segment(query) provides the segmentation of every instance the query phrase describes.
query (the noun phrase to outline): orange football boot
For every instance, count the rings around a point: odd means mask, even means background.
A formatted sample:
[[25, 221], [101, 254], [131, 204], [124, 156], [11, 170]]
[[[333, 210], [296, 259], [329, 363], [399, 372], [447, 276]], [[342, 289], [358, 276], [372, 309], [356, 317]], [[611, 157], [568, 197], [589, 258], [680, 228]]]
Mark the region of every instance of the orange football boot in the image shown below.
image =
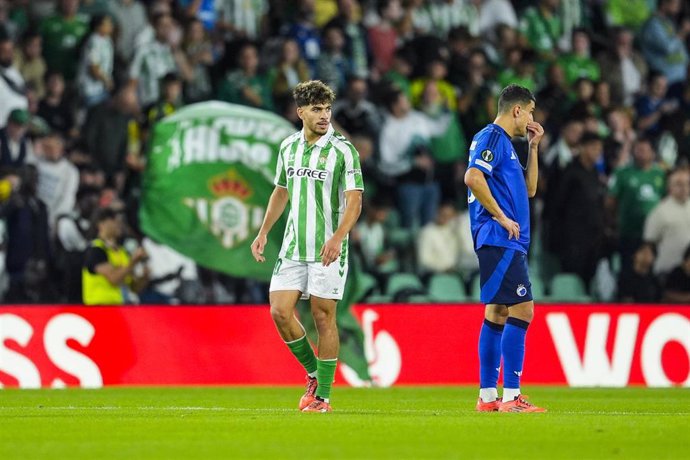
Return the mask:
[[520, 395], [512, 401], [504, 402], [500, 403], [498, 410], [500, 412], [521, 412], [540, 413], [547, 412], [547, 410], [536, 406], [527, 401], [528, 396]]
[[319, 399], [315, 398], [306, 408], [302, 409], [302, 412], [316, 412], [323, 413], [332, 411], [330, 404], [323, 401]]
[[498, 399], [490, 402], [485, 402], [479, 397], [476, 406], [476, 411], [483, 412], [489, 412], [498, 411], [501, 403]]
[[318, 385], [317, 380], [314, 376], [314, 378], [307, 376], [306, 378], [307, 382], [306, 386], [306, 390], [304, 394], [301, 398], [299, 404], [299, 410], [301, 411], [311, 404], [315, 399], [315, 393]]

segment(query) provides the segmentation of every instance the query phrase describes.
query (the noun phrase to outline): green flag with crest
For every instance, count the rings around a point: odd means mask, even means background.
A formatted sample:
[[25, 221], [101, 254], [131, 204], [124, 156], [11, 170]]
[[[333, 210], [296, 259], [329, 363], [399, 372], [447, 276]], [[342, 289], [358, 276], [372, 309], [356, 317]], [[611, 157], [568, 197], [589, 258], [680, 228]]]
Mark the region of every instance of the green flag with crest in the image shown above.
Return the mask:
[[[272, 190], [278, 152], [281, 141], [296, 130], [289, 122], [273, 113], [243, 106], [213, 101], [188, 106], [158, 122], [153, 131], [148, 163], [142, 180], [142, 199], [139, 212], [141, 229], [145, 234], [191, 258], [201, 265], [233, 276], [269, 280], [273, 268], [270, 263], [255, 263], [249, 247], [262, 223]], [[282, 239], [286, 215], [271, 230], [265, 252], [267, 261], [276, 260]]]

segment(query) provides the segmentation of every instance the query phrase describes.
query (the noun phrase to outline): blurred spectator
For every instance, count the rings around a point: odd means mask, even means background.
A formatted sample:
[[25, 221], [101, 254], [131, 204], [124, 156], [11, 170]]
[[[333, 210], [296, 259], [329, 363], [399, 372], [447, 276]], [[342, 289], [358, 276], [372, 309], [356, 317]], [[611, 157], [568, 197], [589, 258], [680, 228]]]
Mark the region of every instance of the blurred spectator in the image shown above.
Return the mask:
[[401, 48], [395, 51], [390, 69], [384, 74], [382, 79], [384, 84], [393, 85], [402, 91], [411, 100], [411, 83], [410, 78], [412, 74], [413, 68], [412, 58], [409, 52]]
[[351, 73], [351, 65], [344, 52], [345, 41], [343, 31], [339, 28], [335, 26], [329, 26], [323, 30], [322, 45], [322, 49], [317, 61], [315, 76], [337, 92], [335, 94], [340, 94], [344, 91], [347, 78]]
[[454, 222], [454, 226], [458, 243], [458, 269], [469, 288], [471, 279], [479, 272], [479, 264], [474, 247], [474, 240], [471, 232], [469, 211], [465, 210], [458, 213]]
[[428, 82], [434, 82], [434, 85], [440, 96], [440, 105], [445, 109], [453, 111], [457, 110], [457, 96], [455, 88], [446, 80], [448, 72], [446, 64], [442, 59], [437, 58], [430, 61], [426, 67], [426, 74], [422, 77], [414, 80], [411, 85], [410, 89], [412, 96], [411, 101], [414, 107], [418, 108], [422, 105], [422, 101]]
[[598, 262], [602, 256], [602, 246], [604, 242], [605, 220], [604, 201], [606, 194], [606, 188], [595, 166], [602, 156], [603, 142], [596, 134], [587, 133], [581, 139], [579, 153], [566, 168], [559, 182], [554, 185], [552, 192], [556, 194], [553, 205], [553, 213], [550, 224], [557, 238], [555, 250], [559, 256], [563, 271], [578, 274], [587, 287], [594, 276]]
[[397, 183], [397, 196], [403, 227], [414, 228], [424, 225], [435, 218], [440, 199], [440, 191], [438, 183], [434, 181], [434, 162], [429, 149], [431, 136], [443, 134], [447, 127], [451, 117], [446, 116], [436, 122], [424, 114], [411, 109], [410, 103], [406, 96], [398, 89], [392, 89], [386, 96], [386, 104], [387, 112], [384, 118], [379, 141], [380, 161], [380, 170]]
[[108, 2], [109, 12], [115, 20], [117, 27], [117, 32], [116, 51], [122, 61], [127, 62], [133, 57], [135, 50], [135, 40], [138, 33], [148, 25], [146, 10], [138, 0], [112, 0]]
[[479, 30], [482, 36], [488, 37], [492, 34], [497, 26], [504, 25], [514, 29], [518, 27], [518, 19], [514, 8], [509, 0], [483, 0], [480, 6], [479, 21]]
[[6, 0], [0, 0], [0, 35], [8, 37], [13, 40], [17, 38], [19, 31], [19, 25], [13, 21], [10, 17], [10, 3]]
[[21, 50], [15, 54], [14, 65], [20, 73], [27, 85], [32, 84], [37, 92], [38, 97], [41, 98], [45, 95], [45, 83], [46, 63], [42, 56], [42, 40], [41, 35], [35, 32], [28, 32], [23, 37]]
[[655, 152], [649, 139], [641, 138], [635, 142], [633, 149], [633, 164], [616, 170], [611, 178], [609, 185], [609, 194], [607, 205], [609, 212], [617, 223], [622, 268], [625, 270], [632, 266], [632, 255], [641, 242], [643, 229], [646, 217], [659, 202], [663, 196], [665, 179], [663, 170], [655, 163]]
[[361, 253], [364, 270], [374, 276], [381, 287], [385, 286], [389, 264], [395, 260], [396, 254], [386, 237], [385, 223], [389, 215], [390, 209], [386, 202], [380, 199], [376, 199], [367, 203], [367, 208], [363, 219], [357, 224], [354, 238], [356, 246]]
[[93, 17], [90, 26], [90, 33], [82, 50], [78, 73], [78, 79], [79, 91], [87, 109], [109, 98], [109, 92], [113, 89], [113, 78], [114, 52], [111, 36], [113, 32], [113, 21], [107, 14]]
[[637, 128], [647, 136], [655, 137], [661, 134], [662, 128], [662, 119], [672, 114], [679, 108], [679, 101], [667, 97], [668, 83], [666, 77], [660, 73], [654, 72], [649, 75], [647, 90], [646, 93], [639, 96], [635, 104], [635, 108], [638, 116]]
[[461, 124], [468, 136], [481, 130], [484, 126], [492, 121], [496, 111], [496, 102], [494, 84], [489, 77], [489, 69], [485, 53], [481, 49], [476, 49], [471, 52], [467, 66], [467, 75], [460, 87], [460, 98], [458, 104]]
[[544, 156], [543, 161], [545, 167], [552, 171], [556, 170], [559, 174], [563, 172], [567, 166], [572, 160], [575, 155], [575, 151], [584, 132], [584, 125], [582, 121], [576, 118], [569, 118], [562, 126], [559, 137], [557, 142], [551, 146]]
[[107, 14], [109, 0], [80, 0], [79, 13], [88, 17], [90, 17]]
[[238, 55], [238, 60], [239, 68], [228, 73], [220, 86], [218, 93], [218, 100], [271, 110], [273, 107], [270, 88], [266, 76], [259, 72], [259, 60], [257, 48], [254, 44], [247, 43], [240, 48]]
[[643, 25], [639, 38], [642, 51], [651, 69], [661, 73], [666, 77], [671, 88], [672, 95], [676, 97], [680, 95], [680, 87], [686, 78], [688, 62], [688, 52], [685, 41], [690, 31], [690, 19], [684, 18], [679, 28], [676, 24], [676, 20], [682, 6], [681, 0], [659, 0], [656, 13]]
[[368, 37], [374, 59], [374, 69], [378, 70], [378, 75], [384, 75], [391, 67], [398, 40], [398, 33], [395, 27], [397, 23], [402, 17], [403, 11], [400, 0], [381, 0], [377, 5], [377, 11], [379, 18], [378, 23], [368, 29]]
[[684, 252], [682, 262], [674, 268], [667, 278], [664, 289], [664, 301], [669, 302], [686, 304], [690, 304], [690, 246], [688, 246]]
[[92, 215], [98, 204], [98, 190], [91, 188], [83, 188], [78, 191], [76, 198], [76, 207], [68, 213], [57, 216], [56, 226], [55, 251], [56, 266], [60, 273], [60, 288], [63, 301], [70, 303], [80, 303], [82, 296], [82, 281], [81, 271], [83, 263], [84, 254], [90, 243], [91, 221]]
[[507, 51], [505, 66], [503, 70], [497, 76], [498, 83], [500, 87], [505, 87], [511, 84], [516, 84], [524, 87], [536, 92], [537, 85], [536, 78], [536, 70], [534, 53], [528, 50], [516, 46]]
[[585, 77], [578, 78], [573, 86], [573, 90], [570, 95], [570, 101], [568, 113], [568, 117], [583, 118], [590, 116], [596, 116], [597, 111], [594, 99], [594, 82]]
[[282, 44], [279, 63], [269, 71], [269, 80], [271, 84], [272, 95], [277, 108], [285, 108], [293, 100], [292, 91], [299, 82], [309, 80], [309, 68], [305, 61], [301, 58], [299, 48], [296, 41], [292, 39], [286, 39]]
[[139, 107], [134, 89], [130, 87], [125, 87], [119, 91], [113, 99], [104, 102], [90, 109], [83, 130], [83, 141], [95, 164], [105, 173], [108, 184], [122, 186], [123, 180], [122, 176], [125, 165], [125, 159], [128, 152], [128, 131], [130, 123], [139, 112]]
[[668, 190], [668, 195], [657, 204], [646, 217], [643, 236], [645, 241], [654, 243], [658, 249], [658, 255], [654, 269], [655, 273], [659, 275], [666, 275], [675, 267], [682, 262], [681, 257], [684, 250], [690, 243], [690, 172], [686, 169], [676, 169], [670, 173], [667, 180]]
[[572, 33], [572, 52], [562, 55], [558, 60], [565, 72], [566, 80], [569, 84], [573, 84], [578, 78], [585, 77], [593, 81], [598, 81], [600, 77], [600, 70], [599, 66], [595, 60], [591, 58], [590, 51], [590, 37], [585, 29], [575, 29]]
[[65, 138], [69, 139], [77, 136], [75, 125], [75, 119], [72, 107], [65, 96], [65, 84], [63, 76], [58, 72], [48, 72], [46, 75], [46, 94], [39, 104], [38, 115], [45, 120], [50, 128], [62, 134]]
[[13, 194], [3, 209], [6, 225], [7, 250], [6, 255], [6, 267], [9, 277], [9, 289], [4, 299], [7, 303], [53, 302], [51, 271], [50, 263], [51, 259], [47, 210], [45, 205], [37, 196], [38, 174], [34, 165], [26, 165], [20, 171], [21, 185], [17, 193]]
[[643, 243], [634, 251], [633, 261], [631, 270], [622, 271], [619, 278], [618, 287], [618, 299], [623, 302], [648, 303], [658, 302], [661, 298], [661, 286], [659, 281], [652, 272], [656, 255], [653, 244], [649, 243]]
[[417, 242], [417, 252], [420, 271], [427, 273], [435, 273], [454, 272], [458, 270], [460, 249], [457, 238], [457, 232], [454, 225], [457, 214], [455, 207], [449, 203], [444, 203], [439, 208], [435, 220], [424, 225], [420, 231]]
[[161, 80], [162, 89], [160, 98], [156, 103], [149, 107], [146, 113], [146, 119], [145, 126], [147, 130], [153, 129], [154, 124], [175, 112], [178, 108], [182, 106], [182, 82], [178, 76], [172, 72], [164, 76]]
[[188, 23], [192, 21], [200, 21], [203, 28], [209, 31], [214, 30], [216, 24], [218, 13], [215, 0], [178, 0], [177, 2], [182, 14], [184, 23]]
[[547, 131], [551, 131], [555, 127], [559, 127], [564, 121], [567, 122], [570, 118], [566, 118], [565, 113], [567, 108], [564, 103], [568, 98], [569, 87], [566, 81], [564, 71], [559, 63], [553, 62], [548, 67], [546, 73], [546, 82], [537, 93], [536, 97], [539, 102], [539, 109], [543, 114]]
[[43, 53], [48, 69], [62, 73], [66, 80], [70, 82], [75, 78], [79, 61], [79, 46], [88, 31], [87, 18], [78, 14], [79, 0], [58, 0], [58, 13], [42, 21], [40, 25], [40, 32], [43, 38]]
[[147, 254], [143, 248], [137, 248], [130, 257], [126, 250], [120, 246], [118, 241], [123, 233], [121, 216], [111, 209], [101, 209], [96, 214], [94, 221], [97, 231], [97, 238], [92, 241], [85, 254], [82, 275], [82, 291], [83, 303], [87, 305], [118, 305], [135, 303], [130, 291], [141, 292], [149, 281], [146, 270], [142, 276], [133, 276], [136, 266], [147, 258]]
[[298, 44], [300, 49], [301, 55], [307, 63], [310, 69], [310, 73], [313, 75], [315, 71], [317, 61], [321, 52], [320, 43], [320, 36], [318, 28], [314, 24], [314, 0], [297, 0], [296, 22], [287, 26], [284, 35], [295, 40]]
[[344, 52], [350, 64], [351, 72], [354, 76], [364, 77], [368, 76], [372, 58], [365, 27], [361, 23], [361, 8], [357, 0], [338, 0], [338, 4], [339, 14], [326, 25], [326, 28], [333, 26], [340, 28], [344, 32], [345, 43]]
[[23, 165], [36, 162], [35, 160], [32, 143], [27, 136], [27, 127], [30, 117], [28, 111], [21, 109], [14, 109], [10, 113], [5, 127], [0, 129], [0, 169], [4, 172], [11, 172], [19, 170]]
[[23, 78], [17, 68], [13, 65], [14, 59], [14, 44], [12, 40], [7, 37], [0, 37], [0, 127], [5, 127], [9, 113], [14, 109], [27, 109], [28, 103], [25, 94], [25, 83]]
[[130, 69], [130, 82], [138, 91], [139, 102], [143, 108], [156, 102], [160, 96], [160, 79], [165, 75], [172, 72], [178, 72], [185, 81], [190, 80], [192, 76], [192, 70], [183, 53], [179, 48], [179, 44], [174, 41], [173, 33], [175, 25], [171, 16], [166, 14], [158, 14], [153, 19], [153, 25], [155, 32], [155, 39], [136, 50]]
[[192, 20], [187, 24], [184, 46], [184, 51], [186, 54], [193, 73], [193, 78], [189, 81], [185, 87], [185, 98], [188, 103], [193, 103], [209, 99], [211, 95], [212, 91], [209, 68], [214, 62], [213, 51], [212, 45], [200, 21], [198, 20]]
[[349, 79], [346, 91], [343, 98], [339, 98], [334, 104], [333, 109], [333, 119], [351, 136], [359, 136], [363, 135], [373, 139], [377, 137], [380, 131], [381, 125], [381, 118], [377, 108], [373, 103], [368, 100], [368, 86], [367, 81], [363, 78], [354, 76]]
[[433, 120], [444, 124], [447, 117], [448, 119], [445, 130], [431, 137], [430, 150], [435, 161], [436, 165], [434, 173], [441, 190], [441, 200], [458, 204], [461, 196], [465, 196], [465, 188], [463, 179], [465, 171], [465, 166], [460, 160], [466, 158], [467, 144], [465, 136], [460, 125], [455, 110], [449, 109], [447, 99], [442, 95], [439, 87], [444, 82], [432, 79], [428, 79], [425, 84], [419, 105], [417, 109]]
[[256, 40], [262, 38], [266, 33], [268, 22], [269, 0], [215, 0], [215, 7], [218, 15], [216, 19], [216, 29], [225, 35], [225, 40], [240, 39], [245, 39]]
[[79, 174], [77, 169], [69, 160], [64, 157], [64, 142], [59, 133], [53, 132], [48, 134], [39, 141], [40, 148], [37, 147], [37, 167], [39, 175], [38, 190], [38, 196], [46, 205], [48, 212], [48, 220], [49, 226], [54, 232], [56, 221], [58, 216], [72, 211], [74, 207], [79, 183]]
[[629, 109], [618, 108], [609, 111], [606, 118], [609, 135], [605, 143], [605, 153], [606, 173], [609, 175], [618, 168], [628, 165], [632, 159], [632, 149], [637, 136], [633, 126], [632, 116]]
[[599, 58], [599, 67], [606, 70], [602, 73], [602, 79], [610, 84], [611, 92], [611, 98], [614, 105], [632, 106], [635, 97], [640, 91], [643, 84], [646, 80], [648, 68], [642, 56], [633, 48], [634, 36], [630, 29], [620, 28], [615, 31], [612, 45], [607, 52], [601, 54]]
[[526, 37], [531, 47], [540, 54], [543, 58], [552, 58], [557, 50], [558, 42], [564, 32], [563, 25], [558, 10], [560, 4], [560, 0], [538, 0], [538, 5], [528, 7], [523, 13], [520, 19], [520, 25], [521, 31]]

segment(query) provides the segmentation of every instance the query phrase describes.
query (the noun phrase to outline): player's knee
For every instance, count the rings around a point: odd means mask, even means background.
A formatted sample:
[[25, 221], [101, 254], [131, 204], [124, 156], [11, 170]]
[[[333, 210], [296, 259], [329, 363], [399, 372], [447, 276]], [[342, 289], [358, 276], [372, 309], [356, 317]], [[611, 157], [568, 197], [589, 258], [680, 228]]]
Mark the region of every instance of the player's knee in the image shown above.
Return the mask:
[[534, 315], [534, 306], [532, 302], [525, 302], [527, 303], [518, 304], [510, 307], [510, 316], [514, 317], [527, 322], [532, 322]]
[[285, 324], [290, 321], [291, 313], [289, 310], [275, 305], [271, 305], [270, 312], [271, 312], [271, 316], [273, 320], [276, 324]]
[[327, 309], [317, 308], [313, 308], [312, 313], [314, 321], [317, 327], [327, 327], [330, 325], [335, 323], [335, 312]]

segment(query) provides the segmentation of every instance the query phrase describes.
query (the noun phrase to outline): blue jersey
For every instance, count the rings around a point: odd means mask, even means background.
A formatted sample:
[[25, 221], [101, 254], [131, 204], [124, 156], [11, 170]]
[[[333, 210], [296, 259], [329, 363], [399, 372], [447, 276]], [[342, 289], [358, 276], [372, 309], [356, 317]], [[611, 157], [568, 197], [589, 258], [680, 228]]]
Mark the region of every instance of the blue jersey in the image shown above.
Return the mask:
[[518, 223], [520, 227], [520, 239], [508, 239], [508, 233], [476, 199], [470, 190], [468, 196], [471, 229], [476, 250], [484, 246], [495, 246], [514, 249], [526, 254], [529, 248], [530, 230], [529, 203], [524, 173], [509, 136], [501, 127], [495, 124], [489, 124], [474, 136], [469, 151], [469, 168], [476, 168], [484, 173], [490, 190], [500, 208], [508, 218]]

